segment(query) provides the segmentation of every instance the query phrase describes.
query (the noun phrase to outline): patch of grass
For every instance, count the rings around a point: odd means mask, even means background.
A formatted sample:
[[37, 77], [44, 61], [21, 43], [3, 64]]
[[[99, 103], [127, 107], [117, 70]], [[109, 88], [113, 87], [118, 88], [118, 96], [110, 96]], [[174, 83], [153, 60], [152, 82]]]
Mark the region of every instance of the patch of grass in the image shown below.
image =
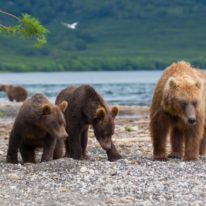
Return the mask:
[[5, 113], [1, 111], [0, 112], [0, 118], [4, 118], [5, 117]]
[[125, 131], [130, 132], [134, 131], [134, 129], [130, 127], [126, 126], [125, 127]]

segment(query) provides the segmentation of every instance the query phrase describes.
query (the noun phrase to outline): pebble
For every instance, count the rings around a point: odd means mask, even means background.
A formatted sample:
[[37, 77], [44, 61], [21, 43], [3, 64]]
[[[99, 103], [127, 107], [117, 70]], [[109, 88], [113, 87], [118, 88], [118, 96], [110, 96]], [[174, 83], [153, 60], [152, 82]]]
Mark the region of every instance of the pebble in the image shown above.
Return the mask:
[[181, 162], [180, 165], [181, 168], [184, 168], [186, 166], [185, 162]]
[[15, 181], [20, 179], [20, 178], [17, 174], [13, 173], [9, 174], [7, 176], [9, 180], [11, 180]]
[[92, 176], [93, 175], [95, 174], [95, 171], [90, 169], [89, 172]]
[[10, 188], [13, 190], [15, 190], [17, 187], [14, 185], [13, 184]]
[[113, 171], [109, 174], [112, 176], [113, 176], [117, 175], [117, 171]]
[[83, 173], [87, 172], [87, 167], [84, 166], [80, 168], [80, 172]]
[[69, 188], [67, 187], [61, 187], [60, 190], [62, 192], [68, 192], [69, 190]]

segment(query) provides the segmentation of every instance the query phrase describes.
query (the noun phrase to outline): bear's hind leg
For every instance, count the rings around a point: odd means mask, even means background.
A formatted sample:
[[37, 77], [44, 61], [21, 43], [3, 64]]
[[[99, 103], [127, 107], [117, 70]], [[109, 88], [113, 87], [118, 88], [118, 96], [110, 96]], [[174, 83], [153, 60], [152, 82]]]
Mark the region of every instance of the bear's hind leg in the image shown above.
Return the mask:
[[64, 141], [65, 155], [63, 156], [67, 157], [71, 157], [71, 148], [69, 134], [69, 128], [67, 124], [66, 129], [66, 131], [68, 135]]
[[35, 163], [35, 147], [25, 144], [22, 144], [20, 148], [20, 152], [22, 157], [23, 163]]
[[171, 153], [167, 156], [170, 158], [177, 158], [181, 159], [183, 155], [183, 147], [184, 139], [183, 132], [178, 128], [172, 128], [171, 135]]
[[65, 150], [65, 157], [71, 157], [71, 149], [70, 146], [71, 148], [70, 143], [70, 138], [68, 137], [64, 140]]
[[85, 159], [89, 159], [89, 157], [87, 155], [87, 151], [86, 151], [88, 140], [88, 126], [82, 131], [81, 136], [81, 142], [82, 154], [82, 158]]
[[73, 159], [77, 159], [80, 160], [82, 156], [82, 152], [81, 141], [81, 136], [80, 134], [81, 128], [80, 128], [77, 126], [73, 126], [73, 127], [69, 129], [69, 144], [71, 152], [71, 156]]
[[165, 161], [167, 160], [166, 149], [166, 144], [167, 136], [169, 128], [169, 120], [167, 115], [162, 112], [161, 112], [152, 117], [150, 121], [150, 129], [153, 146], [153, 158], [154, 160]]

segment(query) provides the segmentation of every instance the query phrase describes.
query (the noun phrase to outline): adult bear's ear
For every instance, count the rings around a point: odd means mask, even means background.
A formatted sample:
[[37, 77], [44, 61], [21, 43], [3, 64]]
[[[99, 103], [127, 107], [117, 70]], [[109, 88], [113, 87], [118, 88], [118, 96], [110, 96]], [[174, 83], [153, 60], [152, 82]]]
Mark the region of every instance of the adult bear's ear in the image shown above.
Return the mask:
[[111, 110], [111, 114], [113, 118], [115, 118], [119, 111], [118, 107], [117, 106], [113, 106]]
[[106, 112], [105, 114], [105, 109], [102, 107], [98, 108], [96, 110], [96, 118], [100, 120], [102, 120], [105, 116]]
[[174, 77], [170, 77], [168, 80], [169, 87], [171, 88], [175, 88], [177, 85], [177, 81]]
[[201, 79], [200, 79], [196, 81], [195, 86], [200, 89], [201, 89], [203, 83]]
[[175, 77], [171, 77], [167, 80], [164, 90], [165, 92], [163, 93], [168, 93], [166, 92], [171, 91], [171, 89], [175, 89], [177, 87], [178, 83]]
[[42, 107], [42, 113], [43, 115], [47, 115], [51, 113], [51, 109], [52, 110], [50, 105], [48, 104], [44, 104]]
[[63, 113], [64, 112], [65, 112], [68, 106], [68, 102], [64, 100], [65, 101], [63, 101], [58, 105]]

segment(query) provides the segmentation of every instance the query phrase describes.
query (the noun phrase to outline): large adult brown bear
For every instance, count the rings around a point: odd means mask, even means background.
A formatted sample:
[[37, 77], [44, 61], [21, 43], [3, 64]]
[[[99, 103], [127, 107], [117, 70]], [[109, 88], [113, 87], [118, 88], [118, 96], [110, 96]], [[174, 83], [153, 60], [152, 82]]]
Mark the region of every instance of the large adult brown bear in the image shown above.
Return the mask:
[[206, 86], [205, 84], [206, 80], [206, 75], [200, 70], [192, 68], [189, 63], [182, 61], [181, 62], [170, 65], [164, 72], [157, 84], [154, 93], [150, 113], [150, 129], [153, 146], [153, 156], [154, 160], [167, 160], [166, 147], [166, 143], [167, 135], [170, 134], [171, 146], [171, 154], [167, 157], [176, 158], [184, 158], [184, 160], [196, 160], [199, 158], [199, 154], [205, 154], [205, 145], [206, 136], [204, 131], [206, 127], [205, 124]]
[[6, 85], [0, 85], [0, 91], [2, 91], [6, 93], [8, 97], [9, 100], [12, 101], [20, 102], [25, 101], [28, 95], [28, 94], [25, 88], [24, 88], [20, 86]]
[[56, 104], [64, 100], [69, 101], [69, 106], [65, 112], [66, 125], [66, 129], [69, 135], [66, 141], [66, 156], [71, 157], [75, 159], [79, 159], [86, 158], [86, 150], [88, 138], [88, 129], [89, 125], [93, 125], [94, 133], [102, 148], [106, 151], [109, 161], [113, 161], [117, 160], [121, 158], [120, 154], [117, 151], [112, 141], [112, 136], [114, 133], [115, 124], [114, 123], [114, 119], [118, 112], [118, 108], [113, 106], [110, 110], [103, 99], [95, 90], [95, 89], [88, 85], [83, 85], [79, 87], [69, 87], [61, 91], [57, 97]]
[[18, 163], [18, 150], [19, 148], [24, 163], [29, 162], [35, 163], [35, 148], [39, 147], [43, 147], [43, 153], [41, 161], [47, 161], [59, 158], [63, 156], [63, 150], [62, 139], [66, 138], [68, 135], [66, 132], [65, 127], [66, 123], [62, 112], [66, 110], [68, 104], [66, 101], [62, 101], [59, 105], [54, 105], [43, 95], [37, 93], [30, 98], [25, 101], [20, 109], [13, 126], [12, 130], [10, 134], [8, 150], [7, 155], [7, 162], [12, 163]]

